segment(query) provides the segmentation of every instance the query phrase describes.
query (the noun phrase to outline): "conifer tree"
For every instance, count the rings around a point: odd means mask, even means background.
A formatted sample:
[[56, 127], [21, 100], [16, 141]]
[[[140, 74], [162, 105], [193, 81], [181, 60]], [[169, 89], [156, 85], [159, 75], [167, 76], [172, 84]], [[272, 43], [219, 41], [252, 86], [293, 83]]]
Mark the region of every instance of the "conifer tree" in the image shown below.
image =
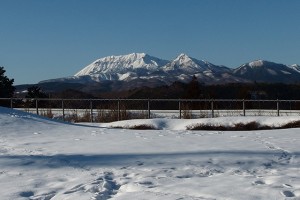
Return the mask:
[[184, 94], [184, 98], [189, 99], [196, 99], [200, 97], [200, 93], [201, 93], [200, 89], [200, 85], [198, 80], [196, 76], [195, 75], [191, 78], [193, 79], [188, 83], [185, 95]]
[[46, 93], [42, 92], [41, 88], [37, 86], [32, 86], [28, 88], [27, 91], [28, 91], [26, 97], [27, 98], [46, 98], [48, 97]]
[[13, 86], [14, 79], [10, 79], [6, 76], [5, 75], [6, 70], [4, 70], [4, 67], [0, 67], [0, 98], [8, 98], [13, 96], [15, 89]]

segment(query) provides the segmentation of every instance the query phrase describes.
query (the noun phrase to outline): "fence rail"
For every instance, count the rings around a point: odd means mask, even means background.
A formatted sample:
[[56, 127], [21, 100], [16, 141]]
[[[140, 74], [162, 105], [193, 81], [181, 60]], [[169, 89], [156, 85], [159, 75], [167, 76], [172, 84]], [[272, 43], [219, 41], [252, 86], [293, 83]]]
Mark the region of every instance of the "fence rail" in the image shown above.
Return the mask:
[[24, 98], [0, 98], [0, 106], [4, 106], [21, 110], [36, 114], [59, 119], [66, 121], [81, 122], [108, 122], [129, 119], [152, 118], [160, 118], [164, 117], [171, 118], [199, 118], [225, 116], [273, 116], [296, 115], [300, 116], [300, 100], [255, 100], [233, 99], [50, 99], [38, 98], [34, 99]]

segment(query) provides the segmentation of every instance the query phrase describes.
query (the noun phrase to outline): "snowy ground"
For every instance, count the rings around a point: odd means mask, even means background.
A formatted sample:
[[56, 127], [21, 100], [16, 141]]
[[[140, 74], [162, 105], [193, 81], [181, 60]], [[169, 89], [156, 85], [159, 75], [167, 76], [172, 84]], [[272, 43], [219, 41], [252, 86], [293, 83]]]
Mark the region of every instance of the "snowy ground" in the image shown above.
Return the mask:
[[[29, 114], [0, 107], [0, 199], [7, 200], [25, 199], [38, 200], [60, 200], [118, 199], [122, 200], [131, 199], [162, 199], [166, 200], [195, 199], [300, 199], [300, 154], [299, 150], [300, 136], [300, 129], [289, 129], [262, 131], [227, 132], [217, 131], [190, 131], [184, 130], [186, 126], [202, 121], [162, 119], [112, 123], [114, 124], [89, 124], [71, 125], [48, 120]], [[208, 122], [228, 125], [240, 120], [244, 121], [256, 119], [261, 123], [270, 123], [274, 125], [296, 120], [296, 117], [252, 118], [226, 118], [204, 119]], [[162, 130], [131, 130], [110, 128], [111, 125], [125, 126], [138, 123], [145, 123], [150, 124]]]

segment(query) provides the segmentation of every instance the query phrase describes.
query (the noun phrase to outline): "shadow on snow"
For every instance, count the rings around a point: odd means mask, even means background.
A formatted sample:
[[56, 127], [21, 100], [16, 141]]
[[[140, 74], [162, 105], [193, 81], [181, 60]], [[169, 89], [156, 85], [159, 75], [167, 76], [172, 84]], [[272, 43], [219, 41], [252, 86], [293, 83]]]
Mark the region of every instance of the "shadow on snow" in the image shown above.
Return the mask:
[[[198, 152], [185, 152], [137, 154], [110, 154], [88, 155], [75, 154], [71, 155], [60, 154], [54, 155], [6, 155], [0, 156], [0, 162], [2, 166], [13, 167], [23, 166], [26, 167], [39, 167], [49, 168], [72, 167], [76, 168], [95, 167], [111, 167], [139, 165], [147, 164], [147, 166], [156, 165], [160, 163], [171, 164], [184, 164], [193, 162], [198, 163], [198, 162], [216, 165], [220, 165], [224, 166], [229, 165], [246, 165], [265, 166], [269, 168], [280, 165], [287, 167], [294, 167], [300, 164], [294, 163], [293, 166], [289, 161], [292, 156], [299, 156], [300, 152], [294, 152], [288, 155], [286, 152], [276, 151], [200, 151]], [[213, 158], [214, 162], [211, 162]]]

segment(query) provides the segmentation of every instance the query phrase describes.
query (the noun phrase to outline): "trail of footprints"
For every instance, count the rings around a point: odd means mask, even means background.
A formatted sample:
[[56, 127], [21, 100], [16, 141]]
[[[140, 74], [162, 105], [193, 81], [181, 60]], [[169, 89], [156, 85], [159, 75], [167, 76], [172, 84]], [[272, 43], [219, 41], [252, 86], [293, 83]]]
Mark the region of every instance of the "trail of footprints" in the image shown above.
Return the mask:
[[[265, 167], [268, 168], [272, 167], [273, 164], [286, 165], [288, 165], [290, 162], [293, 156], [291, 153], [277, 146], [276, 146], [270, 142], [266, 141], [262, 138], [261, 137], [257, 137], [256, 140], [257, 141], [261, 142], [266, 148], [272, 150], [276, 152], [276, 154], [274, 154], [275, 159], [272, 159], [272, 162], [268, 163], [265, 164]], [[292, 185], [288, 184], [282, 184], [282, 186], [284, 189], [280, 192], [282, 196], [287, 198], [292, 197], [296, 197], [296, 195], [291, 191], [290, 191], [293, 187]], [[266, 184], [265, 181], [259, 179], [253, 182], [253, 185], [257, 185], [257, 186]]]
[[[119, 174], [116, 178], [113, 172], [105, 172], [98, 178], [89, 183], [81, 184], [75, 186], [64, 192], [65, 195], [78, 192], [87, 192], [92, 194], [91, 200], [106, 200], [112, 198], [119, 192], [121, 185], [129, 183], [134, 183], [139, 187], [148, 188], [150, 193], [152, 188], [159, 186], [159, 179], [169, 178], [171, 177], [181, 179], [195, 177], [205, 177], [212, 176], [215, 174], [225, 173], [222, 169], [209, 162], [209, 169], [205, 168], [199, 169], [199, 166], [191, 166], [191, 170], [183, 169], [182, 170], [170, 167], [171, 168], [158, 168], [154, 170], [147, 169], [143, 167], [145, 163], [141, 161], [136, 161], [134, 165], [122, 167], [123, 175]], [[275, 156], [272, 160], [273, 164], [285, 165], [290, 163], [292, 157], [291, 153], [274, 145], [269, 142], [265, 141], [261, 138], [257, 138], [256, 140], [262, 143], [267, 148], [276, 152]], [[31, 191], [24, 191], [19, 194], [22, 197], [26, 197], [32, 200], [36, 200], [40, 199], [49, 200], [56, 196], [55, 192], [40, 195], [36, 195]], [[289, 184], [282, 184], [280, 194], [285, 198], [291, 198], [296, 197], [293, 191], [293, 186]], [[262, 177], [259, 177], [251, 184], [256, 187], [260, 187], [268, 184]], [[159, 165], [163, 165], [166, 163], [156, 163]], [[135, 170], [135, 174], [131, 172]]]
[[277, 147], [274, 145], [268, 142], [265, 142], [263, 141], [266, 147], [269, 149], [280, 152], [279, 156], [277, 156], [277, 162], [281, 164], [289, 164], [292, 157], [291, 153], [290, 153], [287, 151], [278, 147]]
[[[293, 186], [289, 184], [282, 184], [282, 188], [286, 188], [284, 189], [280, 192], [282, 196], [287, 197], [295, 197], [295, 194], [291, 191], [289, 190], [293, 188]], [[259, 186], [267, 184], [262, 180], [257, 180], [253, 182], [253, 185]]]
[[[62, 194], [66, 195], [79, 192], [90, 193], [92, 194], [91, 200], [106, 200], [112, 198], [118, 191], [120, 187], [120, 186], [114, 179], [114, 174], [111, 172], [104, 172], [104, 174], [98, 178], [91, 182], [86, 184], [81, 184], [77, 185], [66, 191]], [[49, 200], [56, 196], [56, 192], [51, 192], [43, 194], [37, 195], [32, 191], [23, 191], [19, 193], [20, 198], [21, 197], [27, 198], [31, 200]]]
[[89, 192], [93, 194], [92, 198], [90, 199], [95, 200], [104, 200], [112, 198], [118, 191], [120, 187], [120, 186], [114, 179], [114, 174], [111, 172], [105, 172], [103, 176], [101, 176], [95, 180], [88, 184], [80, 184], [76, 186], [65, 192], [64, 193], [64, 194], [68, 194], [78, 192]]
[[[189, 166], [192, 167], [188, 169], [184, 168], [182, 169], [171, 167], [167, 167], [163, 166], [156, 169], [152, 169], [142, 167], [145, 163], [141, 161], [136, 161], [134, 165], [123, 167], [121, 169], [123, 173], [115, 175], [113, 172], [109, 171], [105, 172], [100, 176], [89, 183], [79, 184], [62, 193], [66, 195], [74, 193], [91, 193], [92, 195], [91, 200], [105, 200], [113, 198], [119, 191], [121, 185], [132, 184], [138, 187], [144, 188], [148, 192], [158, 192], [150, 189], [160, 186], [160, 179], [169, 178], [182, 179], [194, 177], [207, 177], [216, 175], [224, 172], [218, 168], [214, 169], [210, 167], [209, 168], [201, 168], [194, 166]], [[19, 194], [22, 197], [26, 197], [32, 200], [49, 200], [56, 196], [56, 192], [52, 192], [45, 194], [40, 195], [36, 195], [31, 191], [24, 191]], [[293, 186], [289, 184], [283, 184], [279, 187], [282, 189], [280, 193], [284, 198], [292, 198], [296, 196], [293, 192]], [[257, 176], [257, 180], [252, 183], [253, 186], [258, 187], [262, 187], [269, 184], [264, 181], [263, 176]], [[160, 163], [163, 165], [164, 163]]]

